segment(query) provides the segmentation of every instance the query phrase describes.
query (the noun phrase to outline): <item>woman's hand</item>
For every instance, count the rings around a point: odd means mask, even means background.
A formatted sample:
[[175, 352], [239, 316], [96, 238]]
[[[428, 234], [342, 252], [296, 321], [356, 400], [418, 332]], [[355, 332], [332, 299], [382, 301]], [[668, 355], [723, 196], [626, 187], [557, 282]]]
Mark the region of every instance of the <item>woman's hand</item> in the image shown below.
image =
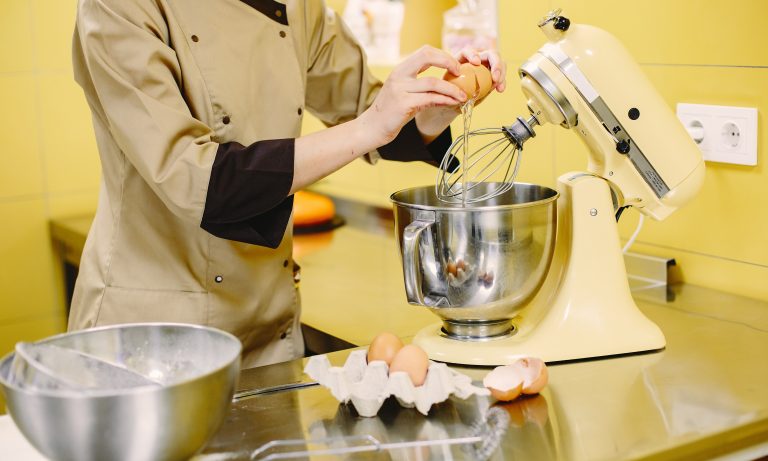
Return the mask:
[[[416, 124], [426, 144], [442, 133], [460, 112], [459, 105], [452, 106], [430, 107], [423, 110], [416, 114]], [[493, 82], [493, 88], [502, 93], [506, 87], [506, 65], [495, 50], [486, 50], [480, 51], [465, 47], [456, 58], [459, 63], [468, 62], [475, 65], [484, 65], [490, 69]], [[475, 102], [475, 106], [480, 103], [482, 99]]]
[[484, 65], [490, 69], [495, 89], [499, 92], [503, 92], [506, 87], [506, 65], [495, 50], [484, 50], [480, 51], [470, 48], [466, 48], [462, 50], [457, 58], [460, 63], [467, 62], [476, 65]]
[[459, 61], [446, 52], [430, 46], [424, 46], [407, 58], [393, 69], [373, 103], [358, 119], [366, 133], [370, 133], [377, 145], [387, 144], [395, 138], [403, 126], [415, 116], [431, 109], [438, 111], [449, 111], [455, 113], [455, 108], [466, 101], [466, 95], [456, 86], [438, 77], [419, 77], [420, 73], [431, 67], [439, 67], [459, 76]]

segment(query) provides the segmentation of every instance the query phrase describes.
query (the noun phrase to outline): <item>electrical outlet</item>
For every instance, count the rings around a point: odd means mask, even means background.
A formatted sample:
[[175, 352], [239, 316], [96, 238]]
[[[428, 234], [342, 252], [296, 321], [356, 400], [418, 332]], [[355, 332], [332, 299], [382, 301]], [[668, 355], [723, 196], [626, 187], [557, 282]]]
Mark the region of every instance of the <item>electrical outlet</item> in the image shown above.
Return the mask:
[[701, 150], [705, 160], [710, 161], [752, 166], [757, 165], [757, 109], [749, 108], [679, 103], [677, 107], [677, 115]]

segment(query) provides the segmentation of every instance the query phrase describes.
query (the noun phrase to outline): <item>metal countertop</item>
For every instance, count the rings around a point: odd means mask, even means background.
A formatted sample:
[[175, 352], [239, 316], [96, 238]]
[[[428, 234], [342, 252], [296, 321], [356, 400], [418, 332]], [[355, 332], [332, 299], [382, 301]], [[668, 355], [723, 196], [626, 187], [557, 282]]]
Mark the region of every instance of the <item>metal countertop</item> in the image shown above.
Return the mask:
[[[663, 329], [669, 344], [662, 352], [549, 366], [550, 383], [541, 395], [501, 405], [490, 399], [475, 397], [465, 401], [453, 398], [434, 407], [426, 418], [413, 409], [401, 408], [395, 400], [387, 401], [376, 418], [359, 418], [351, 405], [339, 404], [324, 387], [314, 386], [280, 392], [267, 392], [272, 385], [308, 382], [302, 372], [305, 359], [243, 371], [240, 388], [265, 391], [236, 401], [224, 426], [207, 447], [200, 459], [246, 459], [249, 452], [274, 439], [307, 439], [370, 434], [385, 443], [465, 437], [473, 433], [472, 424], [485, 421], [491, 408], [498, 408], [508, 414], [511, 425], [500, 431], [500, 447], [489, 459], [535, 459], [604, 460], [627, 459], [709, 459], [728, 453], [738, 453], [734, 459], [746, 459], [766, 454], [768, 438], [768, 328], [768, 305], [692, 286], [674, 286], [670, 293], [671, 301], [638, 300], [641, 309]], [[353, 459], [479, 459], [476, 446], [471, 444], [355, 454]], [[488, 369], [455, 367], [476, 379], [481, 379]], [[328, 354], [333, 364], [342, 366], [349, 350]]]
[[[541, 395], [501, 405], [485, 398], [451, 399], [432, 408], [428, 417], [388, 400], [376, 418], [360, 418], [350, 405], [340, 405], [324, 387], [312, 386], [277, 392], [272, 386], [308, 381], [302, 372], [305, 359], [242, 371], [239, 390], [251, 392], [234, 403], [226, 423], [208, 445], [200, 459], [248, 459], [251, 451], [272, 440], [371, 435], [384, 442], [443, 439], [471, 435], [473, 423], [482, 424], [494, 406], [508, 414], [511, 424], [501, 432], [500, 447], [490, 459], [543, 459], [603, 460], [626, 459], [710, 459], [733, 452], [732, 459], [752, 459], [768, 453], [768, 303], [689, 285], [672, 285], [668, 291], [634, 291], [639, 308], [664, 331], [668, 343], [665, 350], [647, 354], [550, 366], [550, 384]], [[430, 312], [406, 304], [394, 237], [377, 226], [368, 229], [346, 225], [329, 234], [297, 237], [296, 259], [302, 267], [303, 322], [324, 337], [338, 339], [337, 343], [366, 344], [379, 331], [392, 331], [407, 339], [437, 319]], [[477, 449], [469, 444], [355, 454], [352, 459], [477, 459]], [[350, 350], [329, 353], [332, 363], [342, 365]], [[479, 380], [489, 369], [457, 368]]]

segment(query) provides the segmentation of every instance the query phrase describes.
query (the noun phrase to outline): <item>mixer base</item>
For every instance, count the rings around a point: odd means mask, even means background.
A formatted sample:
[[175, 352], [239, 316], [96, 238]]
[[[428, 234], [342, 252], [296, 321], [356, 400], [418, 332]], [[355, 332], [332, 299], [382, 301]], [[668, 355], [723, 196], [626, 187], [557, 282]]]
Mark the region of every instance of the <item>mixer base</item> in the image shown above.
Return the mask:
[[566, 362], [575, 360], [596, 359], [659, 351], [664, 349], [665, 343], [654, 330], [656, 326], [649, 322], [648, 331], [637, 331], [624, 347], [612, 339], [602, 343], [594, 338], [590, 341], [581, 341], [577, 344], [569, 344], [558, 340], [555, 334], [549, 342], [543, 342], [536, 339], [528, 341], [518, 331], [516, 335], [509, 334], [499, 337], [468, 341], [447, 336], [439, 323], [424, 328], [414, 337], [413, 342], [424, 350], [431, 360], [448, 363], [478, 366], [495, 366], [508, 364], [521, 357], [537, 357], [548, 363]]
[[447, 320], [443, 320], [442, 334], [450, 339], [464, 341], [485, 341], [497, 339], [510, 336], [515, 333], [515, 328], [511, 320], [505, 319], [493, 321], [463, 322]]

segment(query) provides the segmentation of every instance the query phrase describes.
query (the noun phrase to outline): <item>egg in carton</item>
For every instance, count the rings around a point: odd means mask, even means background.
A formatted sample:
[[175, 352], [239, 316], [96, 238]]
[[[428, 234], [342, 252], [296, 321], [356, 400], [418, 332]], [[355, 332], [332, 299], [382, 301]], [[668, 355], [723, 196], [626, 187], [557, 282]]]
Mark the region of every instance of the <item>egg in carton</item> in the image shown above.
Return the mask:
[[485, 396], [489, 395], [489, 391], [483, 387], [473, 386], [471, 378], [451, 369], [445, 364], [430, 361], [424, 385], [415, 386], [406, 372], [398, 371], [390, 374], [386, 362], [377, 360], [368, 363], [366, 358], [367, 350], [358, 350], [350, 353], [343, 367], [332, 366], [326, 355], [313, 356], [308, 359], [304, 372], [313, 379], [328, 389], [337, 400], [343, 403], [351, 402], [360, 416], [368, 417], [375, 416], [387, 398], [394, 396], [402, 407], [415, 408], [421, 413], [427, 415], [432, 405], [445, 401], [452, 395], [465, 400], [472, 395]]

